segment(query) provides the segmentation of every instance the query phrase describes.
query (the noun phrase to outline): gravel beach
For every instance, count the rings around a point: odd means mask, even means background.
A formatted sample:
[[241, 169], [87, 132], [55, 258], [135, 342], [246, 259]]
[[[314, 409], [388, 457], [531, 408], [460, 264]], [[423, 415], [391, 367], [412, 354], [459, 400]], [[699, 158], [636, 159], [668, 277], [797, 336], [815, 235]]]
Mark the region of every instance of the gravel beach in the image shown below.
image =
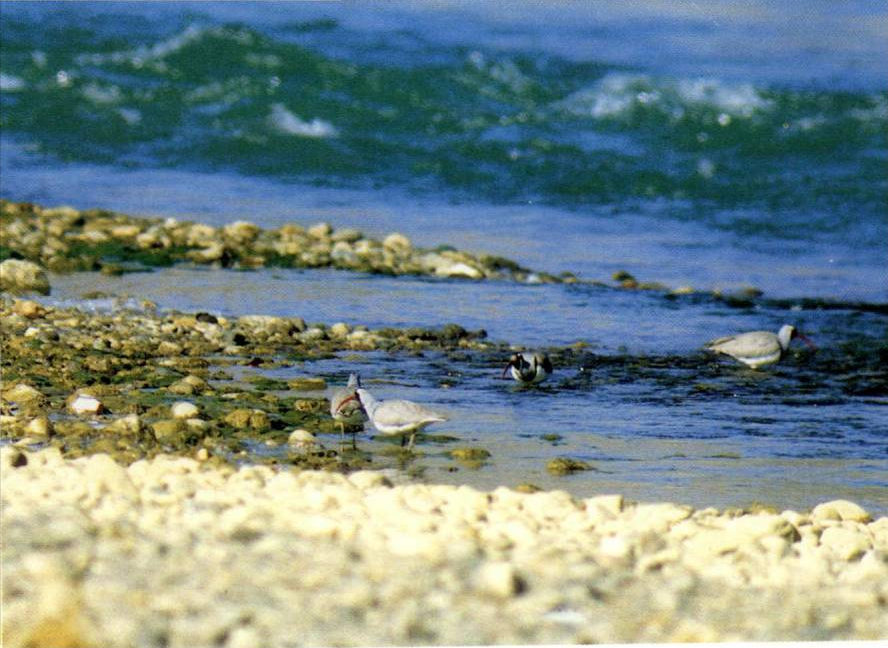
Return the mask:
[[409, 484], [395, 486], [380, 472], [276, 471], [266, 467], [212, 467], [194, 459], [161, 455], [123, 467], [104, 453], [68, 461], [54, 448], [30, 453], [8, 446], [2, 448], [3, 626], [5, 646], [211, 646], [370, 645], [865, 639], [888, 638], [888, 517], [872, 521], [863, 509], [847, 501], [826, 502], [809, 513], [699, 510], [676, 504], [633, 504], [614, 494], [579, 501], [560, 491], [523, 493], [504, 488], [485, 493], [467, 487]]

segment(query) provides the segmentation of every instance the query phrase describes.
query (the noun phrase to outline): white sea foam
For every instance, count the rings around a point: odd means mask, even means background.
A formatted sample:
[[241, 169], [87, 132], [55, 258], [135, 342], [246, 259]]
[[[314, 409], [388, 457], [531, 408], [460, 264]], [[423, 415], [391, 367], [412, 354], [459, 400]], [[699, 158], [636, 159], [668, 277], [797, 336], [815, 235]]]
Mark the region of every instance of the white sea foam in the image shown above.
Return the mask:
[[325, 138], [338, 136], [338, 130], [330, 123], [317, 118], [312, 119], [309, 123], [290, 111], [281, 103], [272, 104], [272, 109], [268, 119], [270, 126], [277, 131], [285, 134], [311, 138]]
[[121, 93], [119, 88], [115, 85], [107, 86], [101, 86], [92, 82], [83, 87], [81, 91], [84, 97], [96, 104], [104, 105], [118, 103], [121, 99]]
[[597, 119], [619, 116], [637, 107], [655, 106], [676, 119], [682, 117], [688, 107], [707, 107], [719, 112], [718, 122], [723, 126], [729, 125], [732, 118], [748, 118], [756, 112], [769, 109], [773, 104], [749, 83], [733, 84], [715, 79], [703, 78], [670, 80], [653, 78], [648, 75], [638, 74], [610, 73], [590, 87], [577, 91], [557, 103], [555, 107], [580, 116], [588, 116]]
[[206, 28], [192, 24], [178, 34], [149, 46], [141, 46], [133, 50], [118, 51], [105, 54], [95, 53], [78, 55], [75, 60], [80, 65], [128, 64], [138, 68], [147, 67], [162, 73], [168, 69], [163, 59], [182, 50], [190, 44], [206, 36], [222, 36], [229, 38], [242, 45], [248, 46], [253, 44], [254, 38], [249, 31], [241, 29], [235, 30], [223, 27]]
[[140, 111], [134, 108], [120, 107], [116, 111], [127, 124], [132, 126], [140, 123], [142, 119], [142, 115]]
[[0, 91], [7, 92], [18, 92], [26, 88], [26, 84], [24, 80], [18, 77], [4, 73], [0, 73]]

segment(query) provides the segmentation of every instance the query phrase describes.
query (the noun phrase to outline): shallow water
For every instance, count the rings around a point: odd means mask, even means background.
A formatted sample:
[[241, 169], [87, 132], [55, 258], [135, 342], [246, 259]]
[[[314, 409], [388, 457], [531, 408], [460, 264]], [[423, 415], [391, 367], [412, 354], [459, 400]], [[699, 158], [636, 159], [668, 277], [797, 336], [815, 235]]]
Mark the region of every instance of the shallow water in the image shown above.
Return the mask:
[[[835, 497], [854, 499], [875, 512], [888, 512], [888, 434], [885, 380], [888, 340], [888, 150], [885, 135], [888, 122], [888, 14], [882, 2], [809, 3], [803, 16], [769, 2], [607, 4], [517, 3], [505, 14], [488, 3], [284, 4], [272, 10], [243, 3], [57, 4], [3, 3], [0, 74], [0, 194], [6, 198], [221, 224], [245, 218], [265, 227], [322, 221], [380, 236], [400, 230], [421, 246], [447, 245], [505, 256], [533, 269], [607, 282], [618, 269], [673, 287], [731, 291], [752, 285], [766, 294], [745, 307], [702, 295], [676, 297], [587, 285], [523, 285], [366, 276], [325, 270], [236, 272], [184, 266], [119, 277], [85, 274], [52, 278], [53, 301], [109, 308], [116, 298], [151, 299], [161, 307], [234, 316], [250, 313], [293, 315], [312, 321], [390, 326], [458, 324], [512, 344], [554, 348], [585, 341], [585, 350], [554, 352], [557, 372], [542, 390], [520, 391], [498, 378], [505, 358], [474, 355], [340, 358], [282, 370], [342, 379], [357, 366], [382, 397], [405, 397], [447, 408], [453, 416], [440, 430], [493, 453], [483, 468], [453, 471], [447, 445], [423, 444], [425, 479], [490, 486], [528, 482], [582, 494], [619, 491], [632, 497], [722, 506], [760, 501], [797, 508]], [[779, 366], [756, 372], [705, 356], [699, 349], [710, 338], [745, 330], [775, 330], [789, 321], [816, 340], [816, 355], [800, 346]], [[545, 461], [561, 454], [587, 460], [597, 469], [557, 478], [545, 472]], [[82, 294], [98, 290], [112, 297], [85, 301]], [[387, 447], [364, 436], [361, 445]]]
[[[335, 385], [356, 370], [378, 397], [416, 400], [447, 411], [452, 419], [430, 430], [458, 438], [458, 444], [484, 447], [493, 455], [480, 469], [461, 466], [446, 456], [452, 446], [419, 442], [423, 455], [412, 467], [423, 466], [425, 479], [490, 487], [528, 482], [585, 496], [614, 490], [644, 500], [673, 499], [699, 505], [742, 505], [758, 501], [786, 507], [805, 507], [831, 497], [850, 497], [873, 511], [888, 512], [888, 382], [884, 367], [888, 316], [854, 311], [731, 307], [713, 300], [677, 301], [661, 294], [583, 286], [547, 285], [541, 286], [365, 276], [336, 271], [269, 270], [240, 272], [181, 268], [115, 277], [83, 274], [54, 277], [52, 303], [80, 303], [83, 290], [100, 290], [116, 296], [86, 302], [102, 309], [121, 299], [153, 299], [159, 307], [195, 311], [212, 304], [214, 313], [233, 317], [254, 312], [303, 317], [308, 321], [362, 323], [372, 326], [436, 326], [455, 318], [469, 329], [485, 328], [491, 340], [546, 347], [584, 342], [589, 346], [571, 351], [552, 350], [557, 372], [539, 389], [524, 389], [501, 377], [505, 354], [468, 352], [412, 354], [344, 353], [337, 358], [256, 373], [277, 379], [317, 374]], [[779, 365], [758, 372], [708, 356], [699, 347], [713, 335], [754, 328], [775, 329], [790, 320], [815, 339], [820, 348], [815, 354], [801, 346]], [[560, 455], [588, 461], [595, 469], [562, 477], [547, 474], [545, 464]], [[379, 467], [408, 467], [378, 451], [389, 446], [371, 440], [369, 427], [358, 447], [371, 451]], [[558, 317], [532, 317], [544, 308]]]

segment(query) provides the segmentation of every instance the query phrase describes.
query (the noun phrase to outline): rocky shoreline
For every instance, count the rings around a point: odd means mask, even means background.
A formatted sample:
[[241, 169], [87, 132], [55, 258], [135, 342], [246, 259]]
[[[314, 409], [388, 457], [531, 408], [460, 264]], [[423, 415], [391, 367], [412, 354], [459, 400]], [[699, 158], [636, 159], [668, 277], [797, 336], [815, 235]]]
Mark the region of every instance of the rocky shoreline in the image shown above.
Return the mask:
[[218, 646], [495, 644], [757, 640], [888, 639], [888, 517], [875, 520], [849, 501], [826, 502], [808, 513], [698, 509], [672, 504], [634, 504], [615, 494], [578, 500], [561, 491], [526, 494], [502, 487], [487, 493], [463, 486], [393, 485], [383, 472], [357, 471], [348, 476], [328, 472], [276, 470], [259, 466], [235, 468], [163, 454], [123, 467], [106, 454], [67, 460], [54, 447], [32, 453], [8, 446], [0, 449], [3, 541], [3, 632], [7, 646]]
[[[161, 453], [192, 454], [199, 449], [220, 463], [231, 463], [246, 454], [245, 444], [256, 442], [288, 448], [285, 460], [295, 465], [352, 470], [367, 466], [375, 458], [367, 452], [342, 453], [321, 447], [319, 435], [338, 435], [338, 427], [330, 417], [324, 377], [297, 374], [286, 380], [265, 377], [262, 372], [299, 365], [306, 361], [335, 357], [338, 352], [384, 351], [390, 353], [418, 354], [430, 351], [490, 351], [502, 347], [486, 340], [484, 331], [468, 331], [453, 323], [437, 329], [414, 328], [369, 330], [366, 326], [308, 323], [300, 318], [250, 315], [231, 320], [206, 313], [157, 313], [152, 304], [104, 312], [46, 306], [34, 301], [0, 298], [0, 342], [3, 382], [0, 391], [0, 436], [26, 446], [35, 444], [56, 447], [70, 458], [104, 451], [125, 464]], [[251, 455], [251, 461], [277, 463], [278, 457]], [[305, 428], [301, 436], [293, 437], [293, 431]]]
[[[3, 384], [0, 392], [3, 601], [4, 645], [135, 646], [384, 645], [887, 638], [888, 626], [888, 517], [874, 520], [856, 504], [837, 500], [800, 513], [761, 507], [720, 511], [672, 504], [635, 504], [616, 494], [577, 500], [565, 492], [523, 487], [485, 492], [465, 487], [413, 483], [394, 445], [389, 453], [324, 449], [322, 439], [338, 437], [318, 375], [276, 380], [248, 373], [353, 351], [503, 355], [507, 347], [454, 324], [437, 329], [383, 329], [307, 323], [298, 318], [251, 316], [229, 319], [204, 313], [158, 313], [151, 304], [105, 312], [47, 306], [35, 301], [1, 298], [0, 302]], [[253, 441], [287, 449], [274, 457], [254, 454], [240, 467], [245, 444]], [[450, 451], [454, 465], [486, 456], [485, 448], [463, 447]]]
[[[862, 639], [888, 638], [888, 518], [875, 519], [851, 501], [826, 502], [809, 512], [779, 511], [764, 506], [720, 511], [673, 504], [638, 504], [613, 494], [579, 500], [562, 491], [540, 491], [532, 484], [484, 492], [473, 488], [413, 483], [422, 458], [405, 461], [400, 448], [334, 449], [339, 430], [328, 415], [327, 379], [298, 369], [303, 362], [373, 352], [419, 356], [426, 354], [498, 368], [510, 347], [462, 327], [381, 329], [261, 315], [227, 318], [207, 313], [160, 312], [152, 302], [129, 303], [108, 312], [1, 296], [0, 301], [0, 481], [4, 646], [135, 646], [380, 645]], [[507, 262], [414, 249], [395, 236], [378, 243], [326, 227], [262, 231], [247, 222], [223, 228], [2, 202], [4, 255], [3, 281], [38, 293], [50, 290], [38, 262], [54, 271], [99, 270], [111, 274], [182, 261], [247, 268], [271, 264], [450, 276], [420, 262], [433, 253], [479, 271], [477, 278], [570, 281], [572, 277], [541, 277]], [[686, 367], [687, 390], [717, 390], [720, 368], [706, 359], [597, 356], [579, 346], [549, 350], [558, 366], [578, 369], [559, 384], [580, 389], [590, 380], [586, 367], [652, 383], [674, 379], [660, 368]], [[833, 352], [803, 380], [850, 375], [847, 388], [867, 394], [884, 387], [870, 359]], [[443, 445], [454, 470], [483, 463], [490, 451], [428, 434], [423, 443]], [[554, 475], [590, 468], [566, 456], [546, 466]], [[342, 261], [343, 244], [374, 251], [357, 266]], [[291, 236], [303, 247], [289, 256], [264, 255]], [[642, 287], [629, 276], [614, 277], [622, 288]], [[249, 451], [256, 443], [278, 451], [268, 454]], [[289, 368], [286, 380], [265, 375]]]
[[[474, 255], [445, 246], [432, 249], [416, 248], [404, 234], [391, 233], [381, 241], [369, 238], [358, 230], [348, 228], [336, 230], [326, 222], [307, 226], [292, 222], [275, 229], [264, 229], [249, 221], [237, 221], [221, 227], [174, 219], [134, 217], [101, 209], [79, 210], [66, 206], [47, 208], [34, 204], [0, 200], [0, 260], [11, 256], [26, 260], [52, 272], [99, 271], [112, 275], [182, 262], [239, 269], [253, 269], [263, 267], [328, 268], [388, 275], [417, 275], [475, 280], [486, 279], [508, 279], [541, 283], [556, 283], [573, 279], [569, 273], [559, 277], [529, 270], [508, 259], [491, 255]], [[4, 290], [15, 288], [10, 269]]]

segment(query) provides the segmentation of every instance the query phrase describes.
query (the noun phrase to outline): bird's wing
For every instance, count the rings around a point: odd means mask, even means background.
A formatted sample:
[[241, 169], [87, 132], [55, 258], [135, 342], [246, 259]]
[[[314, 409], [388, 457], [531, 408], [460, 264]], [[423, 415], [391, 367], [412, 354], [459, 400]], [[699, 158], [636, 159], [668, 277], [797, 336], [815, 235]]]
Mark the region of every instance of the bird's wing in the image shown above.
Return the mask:
[[780, 349], [775, 335], [765, 331], [754, 331], [742, 334], [714, 340], [707, 345], [711, 350], [731, 355], [740, 354], [747, 356], [763, 356], [774, 352], [775, 348]]
[[447, 421], [447, 417], [442, 415], [414, 402], [403, 400], [390, 400], [382, 403], [373, 414], [375, 422], [384, 426], [393, 426], [422, 421]]

